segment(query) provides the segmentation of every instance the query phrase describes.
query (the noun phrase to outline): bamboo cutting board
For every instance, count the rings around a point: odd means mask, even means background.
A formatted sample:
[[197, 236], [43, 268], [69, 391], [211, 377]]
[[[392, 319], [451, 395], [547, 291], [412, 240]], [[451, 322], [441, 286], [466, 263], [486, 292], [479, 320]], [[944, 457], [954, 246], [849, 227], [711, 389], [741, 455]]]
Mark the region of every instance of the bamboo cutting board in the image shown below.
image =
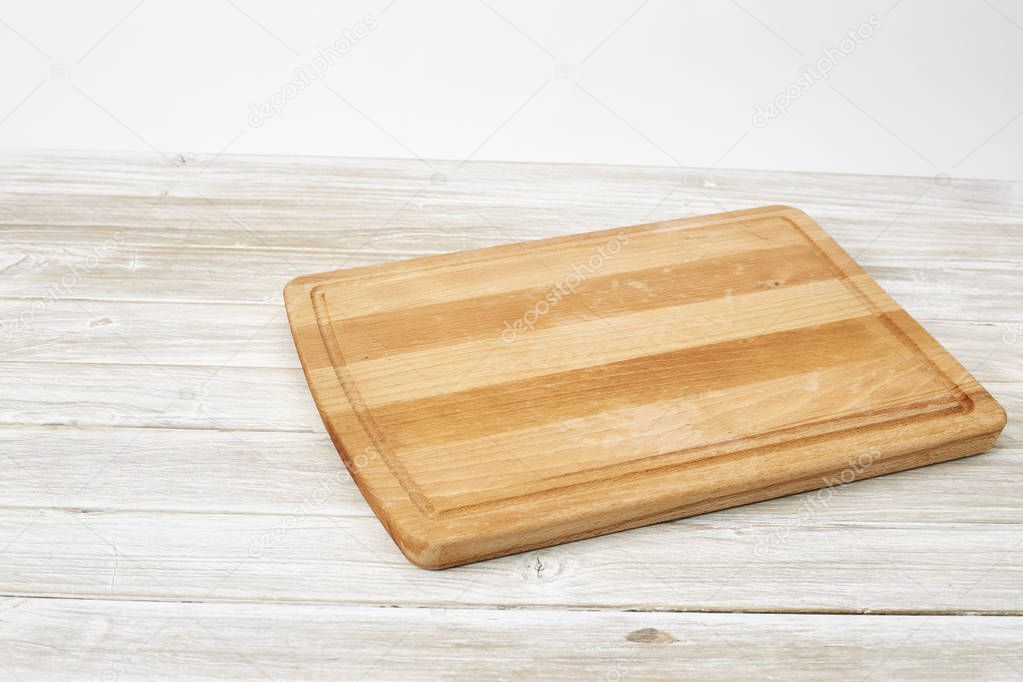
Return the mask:
[[440, 568], [756, 501], [983, 452], [992, 445], [1006, 422], [1003, 408], [806, 214], [790, 207], [774, 206], [298, 277], [286, 286], [285, 299], [297, 350], [324, 424], [356, 483], [403, 553], [420, 567]]

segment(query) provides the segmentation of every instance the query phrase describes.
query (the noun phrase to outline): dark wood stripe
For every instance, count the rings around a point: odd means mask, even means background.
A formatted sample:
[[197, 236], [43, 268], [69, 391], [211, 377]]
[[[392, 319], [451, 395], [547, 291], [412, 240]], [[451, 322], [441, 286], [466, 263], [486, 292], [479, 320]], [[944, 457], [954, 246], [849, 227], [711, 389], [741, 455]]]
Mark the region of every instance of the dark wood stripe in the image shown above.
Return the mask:
[[862, 317], [828, 324], [697, 347], [468, 390], [441, 396], [370, 407], [380, 426], [391, 434], [393, 448], [414, 447], [485, 436], [495, 436], [508, 430], [510, 422], [518, 427], [538, 426], [594, 414], [613, 409], [644, 404], [764, 381], [885, 355], [910, 355], [892, 340], [875, 317]]
[[[832, 278], [833, 274], [810, 247], [794, 246], [778, 249], [742, 252], [711, 259], [682, 262], [686, 254], [679, 253], [680, 262], [667, 266], [601, 276], [598, 271], [585, 279], [572, 291], [558, 292], [553, 281], [544, 286], [357, 317], [335, 320], [335, 331], [353, 362], [376, 359], [404, 352], [489, 338], [513, 342], [518, 336], [554, 326], [664, 307], [699, 302]], [[550, 307], [548, 312], [535, 317], [531, 328], [508, 331], [505, 323], [513, 325], [544, 300]], [[344, 311], [344, 301], [336, 301], [333, 309]], [[555, 297], [556, 303], [546, 299], [548, 295]]]

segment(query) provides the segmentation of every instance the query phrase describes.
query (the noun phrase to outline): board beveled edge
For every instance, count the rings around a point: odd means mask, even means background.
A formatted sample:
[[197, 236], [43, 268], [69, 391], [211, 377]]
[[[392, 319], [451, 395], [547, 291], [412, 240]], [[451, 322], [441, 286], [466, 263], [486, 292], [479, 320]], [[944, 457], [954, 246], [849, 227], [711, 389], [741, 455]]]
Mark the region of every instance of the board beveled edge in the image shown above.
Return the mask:
[[[443, 568], [825, 487], [837, 476], [845, 477], [850, 470], [848, 454], [884, 444], [884, 455], [855, 471], [852, 481], [984, 452], [992, 446], [1006, 423], [1005, 410], [938, 342], [889, 297], [835, 241], [803, 211], [785, 205], [764, 207], [655, 223], [648, 225], [714, 223], [743, 218], [783, 217], [791, 221], [842, 273], [870, 283], [864, 294], [873, 305], [895, 311], [896, 325], [972, 404], [972, 410], [942, 418], [942, 437], [936, 437], [926, 418], [913, 423], [886, 422], [855, 433], [829, 433], [742, 453], [725, 460], [687, 463], [688, 481], [680, 482], [674, 466], [617, 489], [623, 496], [595, 514], [592, 498], [581, 513], [573, 510], [573, 498], [586, 499], [585, 491], [559, 494], [558, 504], [538, 515], [535, 502], [508, 505], [499, 524], [488, 524], [487, 513], [442, 519], [432, 517], [397, 473], [380, 455], [339, 380], [325, 380], [314, 371], [334, 364], [314, 309], [312, 290], [342, 275], [346, 277], [394, 265], [378, 265], [296, 277], [285, 286], [284, 299], [295, 344], [313, 397], [330, 437], [357, 486], [404, 555], [415, 565], [426, 568]], [[452, 254], [444, 254], [397, 262], [408, 269], [427, 264], [441, 267], [471, 253], [477, 256], [504, 253], [521, 245], [506, 245]], [[722, 475], [734, 483], [727, 489], [699, 487], [699, 479], [719, 480]], [[560, 243], [584, 235], [572, 235], [525, 242], [532, 245]], [[793, 456], [782, 466], [771, 457], [782, 452]], [[586, 234], [590, 237], [616, 233], [621, 227]]]

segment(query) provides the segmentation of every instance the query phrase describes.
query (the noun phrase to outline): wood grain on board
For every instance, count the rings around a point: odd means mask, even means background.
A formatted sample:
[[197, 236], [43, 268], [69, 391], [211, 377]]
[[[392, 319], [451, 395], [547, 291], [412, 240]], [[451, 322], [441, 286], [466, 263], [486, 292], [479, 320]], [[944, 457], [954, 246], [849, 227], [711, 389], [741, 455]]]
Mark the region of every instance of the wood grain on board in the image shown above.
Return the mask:
[[496, 247], [300, 277], [287, 285], [285, 300], [299, 356], [325, 425], [360, 489], [403, 553], [420, 567], [441, 568], [979, 453], [991, 447], [1005, 423], [1005, 413], [989, 394], [806, 214], [790, 207], [775, 206]]

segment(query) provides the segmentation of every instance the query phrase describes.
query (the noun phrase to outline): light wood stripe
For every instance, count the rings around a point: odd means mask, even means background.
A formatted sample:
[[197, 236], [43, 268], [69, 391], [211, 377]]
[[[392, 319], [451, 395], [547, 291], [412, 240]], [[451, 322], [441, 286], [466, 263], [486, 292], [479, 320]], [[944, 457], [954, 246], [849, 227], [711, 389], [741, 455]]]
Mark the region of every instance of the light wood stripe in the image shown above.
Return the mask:
[[[466, 438], [496, 436], [509, 429], [508, 412], [515, 413], [515, 423], [522, 426], [538, 426], [582, 418], [622, 406], [638, 407], [671, 399], [682, 399], [690, 403], [707, 392], [736, 389], [741, 393], [746, 385], [882, 356], [918, 361], [908, 349], [899, 346], [876, 318], [864, 317], [671, 351], [655, 355], [645, 355], [616, 362], [462, 391], [456, 393], [378, 406], [372, 412], [382, 430], [394, 434], [389, 441], [393, 447], [428, 447]], [[942, 387], [918, 367], [923, 386], [943, 392]], [[835, 344], [837, 338], [848, 343]]]
[[[743, 251], [706, 259], [685, 259], [643, 270], [605, 274], [601, 271], [567, 289], [549, 281], [544, 286], [433, 304], [338, 320], [348, 355], [360, 361], [379, 358], [413, 350], [496, 337], [514, 340], [519, 334], [564, 324], [610, 317], [624, 313], [690, 303], [831, 278], [833, 274], [819, 254], [802, 245], [773, 249]], [[524, 316], [529, 318], [529, 328], [525, 327]], [[538, 310], [551, 310], [548, 314], [538, 314]]]
[[[509, 344], [496, 337], [349, 363], [348, 368], [370, 406], [413, 399], [433, 397], [474, 388], [585, 368], [590, 366], [771, 333], [862, 316], [869, 312], [857, 295], [840, 281], [830, 280], [777, 288], [755, 293], [679, 306], [667, 307], [553, 327], [528, 333]], [[314, 380], [334, 380], [334, 369], [313, 367]]]
[[339, 271], [318, 276], [326, 279], [336, 318], [348, 319], [391, 311], [502, 294], [517, 290], [548, 287], [573, 272], [573, 266], [582, 267], [604, 247], [622, 235], [627, 241], [615, 255], [603, 259], [598, 274], [604, 276], [640, 271], [768, 248], [807, 247], [806, 238], [785, 218], [769, 215], [733, 219], [724, 224], [705, 226], [685, 219], [596, 233], [568, 240], [556, 239], [535, 243], [516, 244], [461, 254], [455, 260], [449, 255], [423, 258], [414, 269], [402, 262]]
[[[752, 382], [735, 387], [639, 405], [541, 425], [473, 438], [405, 449], [397, 452], [435, 511], [442, 512], [548, 490], [639, 474], [652, 466], [678, 465], [781, 442], [791, 437], [796, 429], [805, 437], [902, 418], [958, 411], [957, 401], [927, 377], [916, 359], [908, 356], [894, 366], [889, 358], [877, 358]], [[858, 385], [850, 385], [847, 380], [850, 373], [862, 378]], [[823, 413], [823, 400], [836, 408]], [[755, 426], [748, 415], [755, 410], [758, 416]], [[459, 423], [471, 425], [476, 415]], [[867, 452], [850, 453], [851, 458]]]

